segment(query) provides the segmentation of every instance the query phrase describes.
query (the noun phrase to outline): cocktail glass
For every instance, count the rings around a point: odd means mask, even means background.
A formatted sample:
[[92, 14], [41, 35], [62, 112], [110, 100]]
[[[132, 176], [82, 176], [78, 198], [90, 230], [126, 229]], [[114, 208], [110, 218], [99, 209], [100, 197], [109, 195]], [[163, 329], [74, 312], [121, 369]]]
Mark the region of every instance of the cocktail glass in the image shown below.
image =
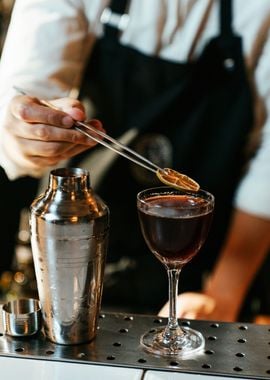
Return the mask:
[[206, 240], [211, 223], [214, 206], [214, 196], [209, 192], [202, 190], [196, 192], [177, 190], [170, 187], [162, 186], [141, 191], [137, 196], [137, 206], [140, 224], [144, 239], [150, 250], [166, 268], [169, 282], [169, 316], [167, 325], [147, 332], [141, 337], [141, 344], [147, 351], [157, 355], [185, 357], [202, 350], [205, 344], [203, 336], [200, 332], [188, 327], [180, 327], [177, 317], [177, 309], [176, 305], [178, 289], [178, 281], [181, 270], [198, 252]]

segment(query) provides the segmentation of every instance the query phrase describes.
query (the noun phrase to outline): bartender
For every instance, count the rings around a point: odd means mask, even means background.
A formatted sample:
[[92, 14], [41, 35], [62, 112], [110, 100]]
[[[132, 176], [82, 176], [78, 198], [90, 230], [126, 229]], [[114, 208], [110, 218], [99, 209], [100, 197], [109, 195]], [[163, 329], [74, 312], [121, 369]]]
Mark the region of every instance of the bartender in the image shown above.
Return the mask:
[[[102, 196], [111, 210], [111, 228], [103, 302], [115, 308], [124, 308], [133, 312], [155, 312], [167, 301], [167, 280], [162, 267], [149, 253], [139, 231], [136, 210], [136, 193], [141, 189], [159, 184], [155, 178], [122, 158], [108, 155], [107, 151], [93, 143], [72, 128], [73, 121], [93, 117], [99, 118], [108, 134], [123, 141], [162, 167], [171, 167], [192, 177], [205, 189], [213, 193], [216, 199], [215, 215], [208, 241], [203, 249], [181, 275], [181, 291], [190, 292], [179, 297], [189, 297], [179, 314], [199, 318], [229, 320], [237, 319], [249, 287], [267, 255], [269, 248], [270, 206], [270, 120], [268, 115], [270, 104], [270, 69], [269, 65], [270, 43], [268, 35], [270, 7], [269, 0], [247, 3], [243, 0], [174, 0], [124, 1], [49, 0], [37, 2], [33, 0], [16, 0], [15, 7], [1, 61], [0, 74], [1, 135], [0, 148], [0, 162], [3, 169], [1, 182], [26, 199], [16, 181], [33, 181], [33, 192], [37, 179], [53, 166], [69, 164], [88, 168], [92, 174], [95, 191]], [[64, 112], [57, 111], [43, 107], [35, 97], [48, 99]], [[18, 95], [14, 86], [23, 89], [33, 97]], [[210, 299], [212, 307], [205, 307]]]

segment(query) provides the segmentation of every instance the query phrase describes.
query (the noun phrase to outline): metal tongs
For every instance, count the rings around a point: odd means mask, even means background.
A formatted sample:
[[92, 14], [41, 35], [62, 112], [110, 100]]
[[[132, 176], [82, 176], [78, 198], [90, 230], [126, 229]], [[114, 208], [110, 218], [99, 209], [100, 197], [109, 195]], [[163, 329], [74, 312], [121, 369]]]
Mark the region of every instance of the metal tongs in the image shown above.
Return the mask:
[[[80, 132], [89, 138], [131, 161], [152, 172], [155, 173], [160, 180], [167, 185], [180, 189], [195, 191], [199, 191], [199, 184], [186, 175], [169, 168], [162, 168], [157, 165], [122, 143], [103, 132], [97, 129], [85, 122], [74, 120], [74, 129]], [[47, 100], [39, 99], [38, 100], [41, 104], [53, 109], [63, 112], [62, 110], [56, 107]], [[22, 95], [32, 96], [20, 88], [14, 86], [13, 88]], [[97, 135], [103, 138], [100, 138], [95, 135]]]

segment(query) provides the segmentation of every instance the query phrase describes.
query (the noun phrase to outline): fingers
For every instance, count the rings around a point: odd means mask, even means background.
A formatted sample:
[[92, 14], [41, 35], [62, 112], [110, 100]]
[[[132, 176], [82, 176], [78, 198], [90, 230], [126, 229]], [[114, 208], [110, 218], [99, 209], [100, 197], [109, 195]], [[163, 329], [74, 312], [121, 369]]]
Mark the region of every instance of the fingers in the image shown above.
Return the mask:
[[[27, 96], [17, 96], [11, 103], [10, 109], [11, 109], [8, 126], [8, 131], [18, 138], [37, 141], [35, 140], [50, 142], [69, 142], [73, 144], [80, 144], [90, 146], [96, 145], [96, 143], [75, 129], [70, 129], [74, 124], [74, 119], [79, 120], [85, 117], [83, 105], [79, 101], [67, 98], [63, 99], [58, 99], [51, 102], [56, 106], [65, 110], [65, 112], [49, 108], [40, 104], [37, 99], [31, 98]], [[104, 131], [100, 122], [95, 120], [88, 122], [97, 129]], [[65, 113], [69, 111], [72, 115], [72, 118]], [[24, 143], [25, 142], [21, 141], [23, 147]]]
[[[38, 157], [42, 157], [50, 159], [57, 157], [65, 158], [69, 158], [79, 153], [96, 145], [97, 143], [92, 139], [75, 130], [70, 130], [37, 124], [19, 123], [13, 132], [16, 139], [16, 143], [20, 152], [24, 155], [28, 157], [34, 156]], [[100, 130], [103, 130], [102, 126]]]
[[3, 139], [4, 144], [3, 148], [6, 152], [7, 156], [20, 167], [37, 170], [56, 165], [61, 161], [73, 157], [73, 156], [82, 152], [91, 147], [91, 145], [81, 145], [69, 143], [57, 142], [46, 142], [16, 138], [9, 134], [4, 134]]
[[[192, 292], [187, 292], [178, 296], [177, 303], [178, 307], [177, 312], [177, 318], [198, 319], [211, 319], [212, 314], [215, 310], [216, 304], [213, 298], [203, 294]], [[169, 313], [169, 303], [166, 303], [159, 312], [158, 315], [162, 317], [168, 317]]]
[[42, 167], [53, 166], [57, 164], [61, 161], [64, 160], [68, 159], [90, 148], [85, 146], [79, 145], [76, 146], [70, 147], [70, 149], [67, 149], [66, 152], [61, 151], [61, 154], [57, 155], [56, 154], [52, 156], [30, 156], [28, 157], [29, 159], [35, 167]]
[[[22, 147], [27, 141], [22, 140], [28, 140], [29, 146], [33, 141], [48, 142], [68, 142], [74, 144], [79, 144], [86, 145], [89, 147], [95, 146], [97, 143], [91, 138], [86, 136], [80, 132], [75, 129], [68, 129], [58, 128], [54, 126], [42, 124], [37, 124], [28, 123], [17, 121], [18, 122], [12, 121], [9, 124], [9, 131], [16, 137], [21, 139]], [[104, 130], [101, 123], [94, 121], [95, 122], [89, 121], [88, 123], [98, 130], [104, 132]], [[97, 134], [95, 135], [94, 132], [91, 132], [92, 135], [100, 138]]]
[[160, 310], [158, 313], [158, 316], [163, 317], [168, 317], [169, 315], [169, 303], [167, 302]]
[[[52, 109], [41, 104], [38, 99], [33, 98], [26, 96], [16, 96], [11, 102], [6, 117], [1, 141], [5, 141], [6, 153], [18, 166], [35, 168], [50, 166], [57, 164], [61, 160], [70, 158], [79, 153], [96, 145], [97, 142], [71, 127], [74, 125], [74, 120], [85, 120], [84, 107], [79, 101], [67, 98], [54, 100], [52, 103], [58, 109]], [[94, 120], [89, 122], [93, 127], [104, 132], [102, 125], [99, 121]]]
[[21, 139], [21, 143], [24, 144], [24, 140], [34, 141], [51, 142], [69, 142], [74, 144], [79, 143], [77, 144], [94, 145], [93, 141], [74, 129], [68, 129], [58, 128], [54, 126], [42, 124], [33, 124], [22, 122], [18, 122], [13, 124], [12, 129], [12, 134], [17, 137]]
[[[26, 96], [17, 96], [12, 100], [10, 108], [11, 114], [17, 119], [25, 122], [32, 123], [38, 123], [43, 124], [52, 125], [64, 128], [70, 128], [73, 126], [74, 122], [73, 118], [65, 112], [56, 110], [45, 106], [40, 104], [37, 99]], [[82, 112], [81, 109], [77, 111]]]
[[70, 115], [74, 120], [83, 121], [84, 121], [86, 117], [85, 112], [84, 105], [83, 107], [82, 103], [77, 100], [68, 98], [63, 98], [61, 99], [51, 100], [50, 103], [54, 106], [61, 110], [65, 113]]

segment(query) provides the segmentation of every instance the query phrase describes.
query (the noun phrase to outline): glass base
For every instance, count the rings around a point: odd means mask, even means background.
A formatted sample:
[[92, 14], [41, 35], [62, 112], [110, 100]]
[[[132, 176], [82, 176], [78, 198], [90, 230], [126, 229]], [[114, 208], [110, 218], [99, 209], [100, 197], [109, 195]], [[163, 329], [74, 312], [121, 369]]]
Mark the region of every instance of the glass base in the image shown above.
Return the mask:
[[176, 356], [182, 358], [187, 357], [199, 352], [204, 348], [205, 344], [204, 338], [200, 332], [195, 330], [188, 327], [180, 327], [174, 330], [169, 330], [166, 326], [153, 330], [151, 330], [142, 336], [140, 342], [144, 349], [149, 352], [156, 355], [163, 356]]

